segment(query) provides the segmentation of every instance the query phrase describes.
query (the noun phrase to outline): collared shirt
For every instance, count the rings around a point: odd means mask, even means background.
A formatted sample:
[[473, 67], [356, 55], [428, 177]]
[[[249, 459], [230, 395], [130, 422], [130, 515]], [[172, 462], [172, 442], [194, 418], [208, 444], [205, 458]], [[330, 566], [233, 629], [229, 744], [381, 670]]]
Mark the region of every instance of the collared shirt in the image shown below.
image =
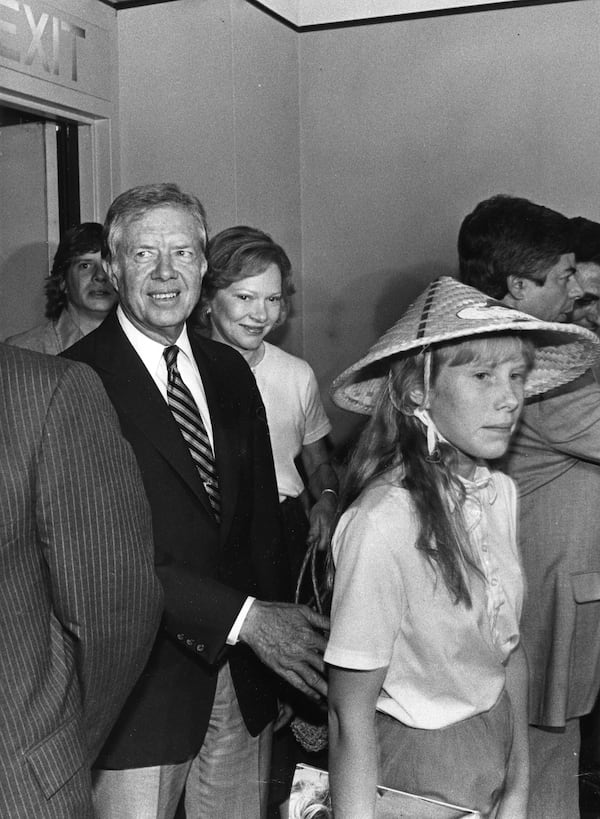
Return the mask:
[[388, 668], [377, 708], [409, 726], [430, 729], [441, 728], [490, 709], [495, 703], [506, 685], [504, 664], [519, 640], [519, 626], [523, 597], [523, 582], [516, 542], [516, 488], [508, 476], [479, 467], [472, 482], [465, 481], [466, 498], [461, 508], [470, 541], [465, 545], [482, 574], [471, 572], [469, 586], [473, 607], [455, 603], [437, 569], [417, 547], [418, 521], [409, 492], [401, 486], [402, 475], [385, 475], [373, 482], [344, 513], [334, 535], [332, 546], [336, 570], [331, 615], [331, 631], [325, 659], [329, 664], [357, 670]]
[[[157, 386], [163, 398], [167, 403], [167, 388], [168, 374], [163, 352], [169, 346], [151, 339], [132, 324], [119, 305], [117, 309], [117, 317], [123, 331]], [[205, 426], [214, 452], [213, 429], [203, 384], [191, 347], [185, 324], [182, 331], [175, 343], [180, 349], [177, 360], [177, 364], [181, 377], [193, 396]], [[227, 637], [227, 645], [234, 645], [238, 642], [239, 634], [247, 614], [255, 598], [247, 597]]]
[[74, 320], [69, 310], [64, 308], [56, 321], [50, 320], [27, 331], [5, 339], [5, 343], [14, 346], [51, 355], [57, 355], [80, 340], [84, 335], [79, 326]]
[[[119, 306], [117, 310], [117, 317], [121, 327], [151, 376], [162, 395], [163, 399], [167, 402], [167, 389], [168, 375], [164, 352], [170, 345], [165, 345], [148, 337], [131, 322]], [[196, 362], [192, 352], [185, 324], [175, 344], [180, 350], [177, 359], [177, 366], [183, 381], [190, 391], [199, 411], [214, 451], [214, 442], [212, 425], [204, 388]]]

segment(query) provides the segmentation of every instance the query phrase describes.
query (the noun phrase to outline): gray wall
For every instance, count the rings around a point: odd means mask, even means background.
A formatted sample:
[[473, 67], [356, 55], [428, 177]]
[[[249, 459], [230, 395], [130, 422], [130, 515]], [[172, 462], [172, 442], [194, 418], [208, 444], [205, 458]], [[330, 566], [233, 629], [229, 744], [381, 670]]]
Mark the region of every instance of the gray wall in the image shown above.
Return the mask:
[[[600, 218], [600, 151], [598, 144], [600, 69], [600, 6], [590, 0], [361, 25], [330, 30], [296, 32], [241, 0], [181, 0], [118, 13], [119, 41], [122, 186], [169, 178], [200, 194], [207, 207], [213, 231], [241, 221], [269, 230], [290, 251], [301, 293], [285, 346], [311, 361], [325, 392], [332, 377], [362, 353], [431, 277], [455, 270], [455, 239], [461, 219], [481, 199], [498, 191], [522, 195], [572, 214]], [[340, 441], [354, 424], [352, 415], [330, 408]]]

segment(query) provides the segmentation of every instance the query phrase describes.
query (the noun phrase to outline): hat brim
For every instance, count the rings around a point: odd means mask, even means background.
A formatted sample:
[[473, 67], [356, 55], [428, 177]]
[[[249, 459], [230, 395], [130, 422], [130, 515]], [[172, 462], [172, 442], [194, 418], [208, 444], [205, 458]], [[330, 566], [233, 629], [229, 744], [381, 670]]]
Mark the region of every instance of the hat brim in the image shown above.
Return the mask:
[[341, 408], [363, 414], [371, 414], [386, 382], [392, 360], [404, 355], [413, 355], [426, 348], [433, 348], [441, 343], [502, 334], [525, 334], [531, 338], [536, 347], [534, 364], [526, 382], [525, 391], [526, 398], [539, 395], [568, 383], [582, 375], [600, 358], [600, 342], [594, 334], [582, 327], [557, 323], [544, 322], [529, 318], [523, 321], [496, 322], [492, 328], [482, 329], [480, 324], [469, 329], [465, 327], [452, 331], [431, 335], [426, 339], [393, 341], [389, 336], [393, 333], [393, 328], [378, 341], [363, 358], [348, 368], [333, 381], [331, 388], [332, 399]]

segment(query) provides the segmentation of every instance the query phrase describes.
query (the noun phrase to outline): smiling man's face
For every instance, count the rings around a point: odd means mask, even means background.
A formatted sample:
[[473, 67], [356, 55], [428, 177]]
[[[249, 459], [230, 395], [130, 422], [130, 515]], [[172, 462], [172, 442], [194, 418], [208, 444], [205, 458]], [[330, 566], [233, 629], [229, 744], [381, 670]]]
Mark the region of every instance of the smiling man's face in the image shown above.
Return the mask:
[[172, 344], [177, 340], [186, 321], [199, 299], [202, 279], [207, 266], [199, 223], [184, 209], [170, 205], [153, 208], [124, 226], [116, 257], [108, 267], [110, 280], [117, 291], [122, 309], [134, 325], [147, 336], [163, 344]]

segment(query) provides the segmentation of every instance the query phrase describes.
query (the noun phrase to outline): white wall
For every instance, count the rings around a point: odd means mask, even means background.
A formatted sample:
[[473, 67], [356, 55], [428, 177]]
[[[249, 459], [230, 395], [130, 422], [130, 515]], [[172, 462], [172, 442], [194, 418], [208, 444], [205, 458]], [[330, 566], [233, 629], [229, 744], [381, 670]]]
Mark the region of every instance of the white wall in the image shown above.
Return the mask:
[[[522, 195], [569, 213], [600, 217], [600, 150], [597, 137], [600, 108], [600, 8], [596, 2], [579, 2], [482, 12], [302, 33], [300, 39], [301, 153], [305, 356], [316, 363], [324, 384], [363, 353], [382, 330], [397, 318], [406, 304], [431, 277], [455, 270], [455, 242], [461, 219], [482, 199], [498, 191]], [[348, 413], [332, 411], [341, 436], [350, 423]]]
[[[206, 208], [212, 233], [234, 224], [248, 224], [267, 231], [286, 248], [296, 270], [301, 271], [299, 147], [298, 42], [295, 33], [242, 0], [179, 0], [175, 2], [118, 12], [119, 33], [122, 189], [151, 181], [173, 181], [199, 196]], [[285, 343], [288, 348], [301, 349], [301, 278], [298, 274], [298, 300]]]
[[[572, 214], [600, 218], [600, 151], [598, 147], [600, 68], [600, 6], [588, 0], [297, 32], [241, 0], [181, 0], [118, 13], [123, 187], [157, 179], [173, 179], [202, 196], [214, 230], [244, 220], [270, 231], [287, 247], [299, 271], [302, 287], [302, 318], [295, 318], [287, 346], [311, 361], [325, 391], [333, 376], [363, 353], [430, 277], [455, 270], [455, 240], [461, 220], [481, 199], [498, 191], [522, 195]], [[351, 415], [331, 409], [339, 441], [356, 422]]]

